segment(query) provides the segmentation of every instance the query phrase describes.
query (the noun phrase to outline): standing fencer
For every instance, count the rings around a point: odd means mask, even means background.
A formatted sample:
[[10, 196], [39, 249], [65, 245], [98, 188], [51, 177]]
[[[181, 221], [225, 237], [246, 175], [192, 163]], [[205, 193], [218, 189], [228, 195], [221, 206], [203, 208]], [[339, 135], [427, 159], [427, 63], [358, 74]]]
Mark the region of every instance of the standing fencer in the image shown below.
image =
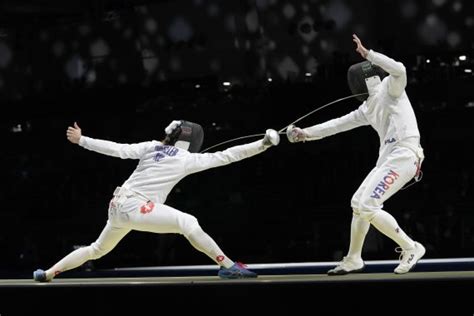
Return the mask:
[[166, 135], [163, 141], [151, 141], [134, 144], [122, 144], [83, 136], [80, 128], [75, 122], [73, 127], [68, 127], [66, 134], [69, 141], [92, 151], [124, 159], [139, 159], [138, 165], [129, 178], [114, 193], [109, 206], [107, 223], [97, 240], [90, 245], [73, 251], [47, 270], [38, 269], [32, 274], [35, 281], [48, 282], [60, 273], [77, 267], [89, 260], [95, 260], [110, 252], [119, 242], [126, 235], [132, 230], [160, 233], [176, 233], [184, 235], [196, 249], [206, 254], [220, 266], [218, 274], [221, 278], [252, 278], [257, 277], [256, 273], [245, 268], [243, 264], [230, 260], [211, 237], [203, 231], [195, 217], [164, 204], [168, 195], [174, 186], [187, 175], [208, 169], [229, 164], [261, 153], [273, 145], [278, 145], [280, 138], [276, 131], [268, 129], [263, 139], [246, 144], [232, 147], [221, 152], [209, 153], [198, 153], [202, 145], [204, 134], [202, 127], [198, 124], [187, 121], [180, 120], [172, 122], [165, 130]]
[[424, 158], [423, 151], [420, 145], [420, 136], [414, 111], [405, 91], [407, 81], [406, 70], [403, 64], [375, 51], [366, 49], [354, 33], [353, 40], [357, 45], [356, 50], [366, 61], [352, 65], [348, 71], [348, 83], [352, 93], [363, 103], [355, 110], [344, 116], [316, 125], [302, 129], [294, 126], [288, 126], [287, 135], [290, 142], [294, 142], [315, 140], [359, 127], [369, 125], [377, 131], [380, 141], [379, 156], [375, 166], [369, 173], [353, 196], [351, 202], [353, 213], [351, 226], [350, 245], [348, 253], [336, 267], [328, 271], [328, 275], [338, 275], [362, 271], [365, 265], [362, 259], [362, 250], [365, 237], [371, 224], [378, 230], [400, 245], [401, 259], [400, 264], [393, 270], [397, 274], [408, 273], [425, 253], [424, 245], [411, 239], [398, 225], [394, 217], [382, 209], [383, 203], [413, 178], [418, 179], [422, 162]]

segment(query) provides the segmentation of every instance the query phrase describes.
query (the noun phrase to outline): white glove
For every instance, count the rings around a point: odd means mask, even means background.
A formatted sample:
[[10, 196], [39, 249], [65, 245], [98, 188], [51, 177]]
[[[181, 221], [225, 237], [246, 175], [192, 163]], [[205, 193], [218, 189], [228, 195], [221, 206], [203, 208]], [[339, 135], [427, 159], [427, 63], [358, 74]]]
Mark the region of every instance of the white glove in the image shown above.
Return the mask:
[[182, 121], [178, 120], [174, 120], [165, 128], [165, 132], [167, 136], [168, 135], [172, 134], [175, 129], [179, 127], [182, 123]]
[[263, 139], [263, 145], [266, 147], [274, 146], [278, 145], [280, 141], [280, 137], [277, 131], [272, 129], [268, 129], [267, 128], [266, 133]]
[[292, 143], [303, 141], [303, 143], [306, 139], [306, 135], [304, 131], [300, 128], [297, 127], [293, 125], [289, 125], [287, 129], [286, 133], [288, 140]]

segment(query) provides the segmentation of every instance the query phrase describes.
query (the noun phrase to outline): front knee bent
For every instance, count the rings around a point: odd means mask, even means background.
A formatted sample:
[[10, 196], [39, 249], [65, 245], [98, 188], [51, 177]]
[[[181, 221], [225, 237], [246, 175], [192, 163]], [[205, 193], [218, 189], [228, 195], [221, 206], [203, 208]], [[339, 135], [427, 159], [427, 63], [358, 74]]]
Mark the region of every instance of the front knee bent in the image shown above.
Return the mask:
[[179, 224], [181, 232], [184, 236], [188, 236], [193, 233], [196, 229], [200, 229], [200, 226], [196, 217], [193, 216], [188, 214], [185, 214], [180, 220]]

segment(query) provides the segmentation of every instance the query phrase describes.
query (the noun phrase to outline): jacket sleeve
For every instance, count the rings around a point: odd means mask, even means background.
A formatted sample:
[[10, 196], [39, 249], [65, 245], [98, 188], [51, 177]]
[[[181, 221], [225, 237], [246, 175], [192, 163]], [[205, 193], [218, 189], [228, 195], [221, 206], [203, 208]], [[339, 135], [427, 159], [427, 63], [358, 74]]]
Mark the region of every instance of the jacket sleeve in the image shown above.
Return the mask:
[[367, 60], [380, 67], [389, 73], [388, 84], [388, 90], [389, 94], [393, 97], [399, 97], [404, 91], [407, 84], [407, 80], [406, 69], [404, 65], [400, 62], [398, 62], [380, 53], [370, 50], [367, 56]]
[[91, 137], [81, 136], [79, 143], [79, 145], [86, 149], [97, 152], [102, 154], [120, 158], [125, 159], [140, 159], [147, 150], [152, 146], [153, 146], [153, 142], [145, 142], [133, 144], [122, 144], [104, 140], [89, 138]]
[[303, 129], [307, 137], [307, 140], [316, 140], [342, 132], [366, 125], [370, 125], [363, 113], [361, 107], [363, 106], [362, 104], [359, 108], [341, 117], [316, 125]]
[[251, 143], [232, 147], [231, 147], [223, 151], [212, 153], [192, 153], [187, 157], [185, 169], [188, 174], [194, 173], [208, 169], [226, 165], [235, 162], [245, 159], [263, 152], [268, 148], [263, 145], [262, 139]]

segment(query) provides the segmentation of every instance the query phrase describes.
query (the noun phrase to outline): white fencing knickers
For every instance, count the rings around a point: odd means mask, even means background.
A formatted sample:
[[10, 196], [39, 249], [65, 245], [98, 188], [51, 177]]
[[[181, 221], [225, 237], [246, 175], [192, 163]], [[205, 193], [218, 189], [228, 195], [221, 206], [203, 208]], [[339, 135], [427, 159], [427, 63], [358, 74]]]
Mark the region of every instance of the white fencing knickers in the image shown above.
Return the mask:
[[[107, 223], [97, 240], [88, 247], [89, 256], [87, 260], [99, 258], [112, 250], [124, 236], [133, 230], [157, 233], [176, 233], [184, 235], [192, 245], [196, 249], [204, 253], [218, 264], [227, 267], [231, 266], [234, 263], [228, 259], [212, 238], [203, 231], [195, 217], [189, 214], [182, 212], [164, 204], [152, 202], [142, 195], [123, 188], [117, 188], [114, 193], [114, 197], [110, 203]], [[82, 261], [87, 258], [81, 258]]]
[[376, 212], [383, 208], [383, 203], [399, 190], [419, 172], [420, 162], [420, 158], [412, 149], [402, 146], [394, 146], [392, 150], [381, 164], [373, 168], [353, 196], [351, 203], [354, 213], [369, 221], [372, 219]]
[[145, 197], [136, 193], [123, 188], [117, 188], [110, 203], [108, 211], [108, 220], [98, 239], [87, 247], [87, 258], [81, 258], [80, 261], [98, 259], [112, 250], [120, 241], [124, 237], [132, 230], [160, 233], [177, 233], [185, 235], [188, 239], [191, 234], [195, 231], [202, 231], [195, 216], [190, 215], [163, 204], [156, 204], [150, 201]]
[[144, 196], [123, 188], [117, 188], [114, 193], [114, 197], [111, 201], [109, 207], [109, 218], [108, 223], [117, 228], [158, 233], [178, 233], [186, 236], [199, 226], [196, 218], [189, 214], [182, 212], [171, 207], [160, 203], [155, 203], [151, 201]]

